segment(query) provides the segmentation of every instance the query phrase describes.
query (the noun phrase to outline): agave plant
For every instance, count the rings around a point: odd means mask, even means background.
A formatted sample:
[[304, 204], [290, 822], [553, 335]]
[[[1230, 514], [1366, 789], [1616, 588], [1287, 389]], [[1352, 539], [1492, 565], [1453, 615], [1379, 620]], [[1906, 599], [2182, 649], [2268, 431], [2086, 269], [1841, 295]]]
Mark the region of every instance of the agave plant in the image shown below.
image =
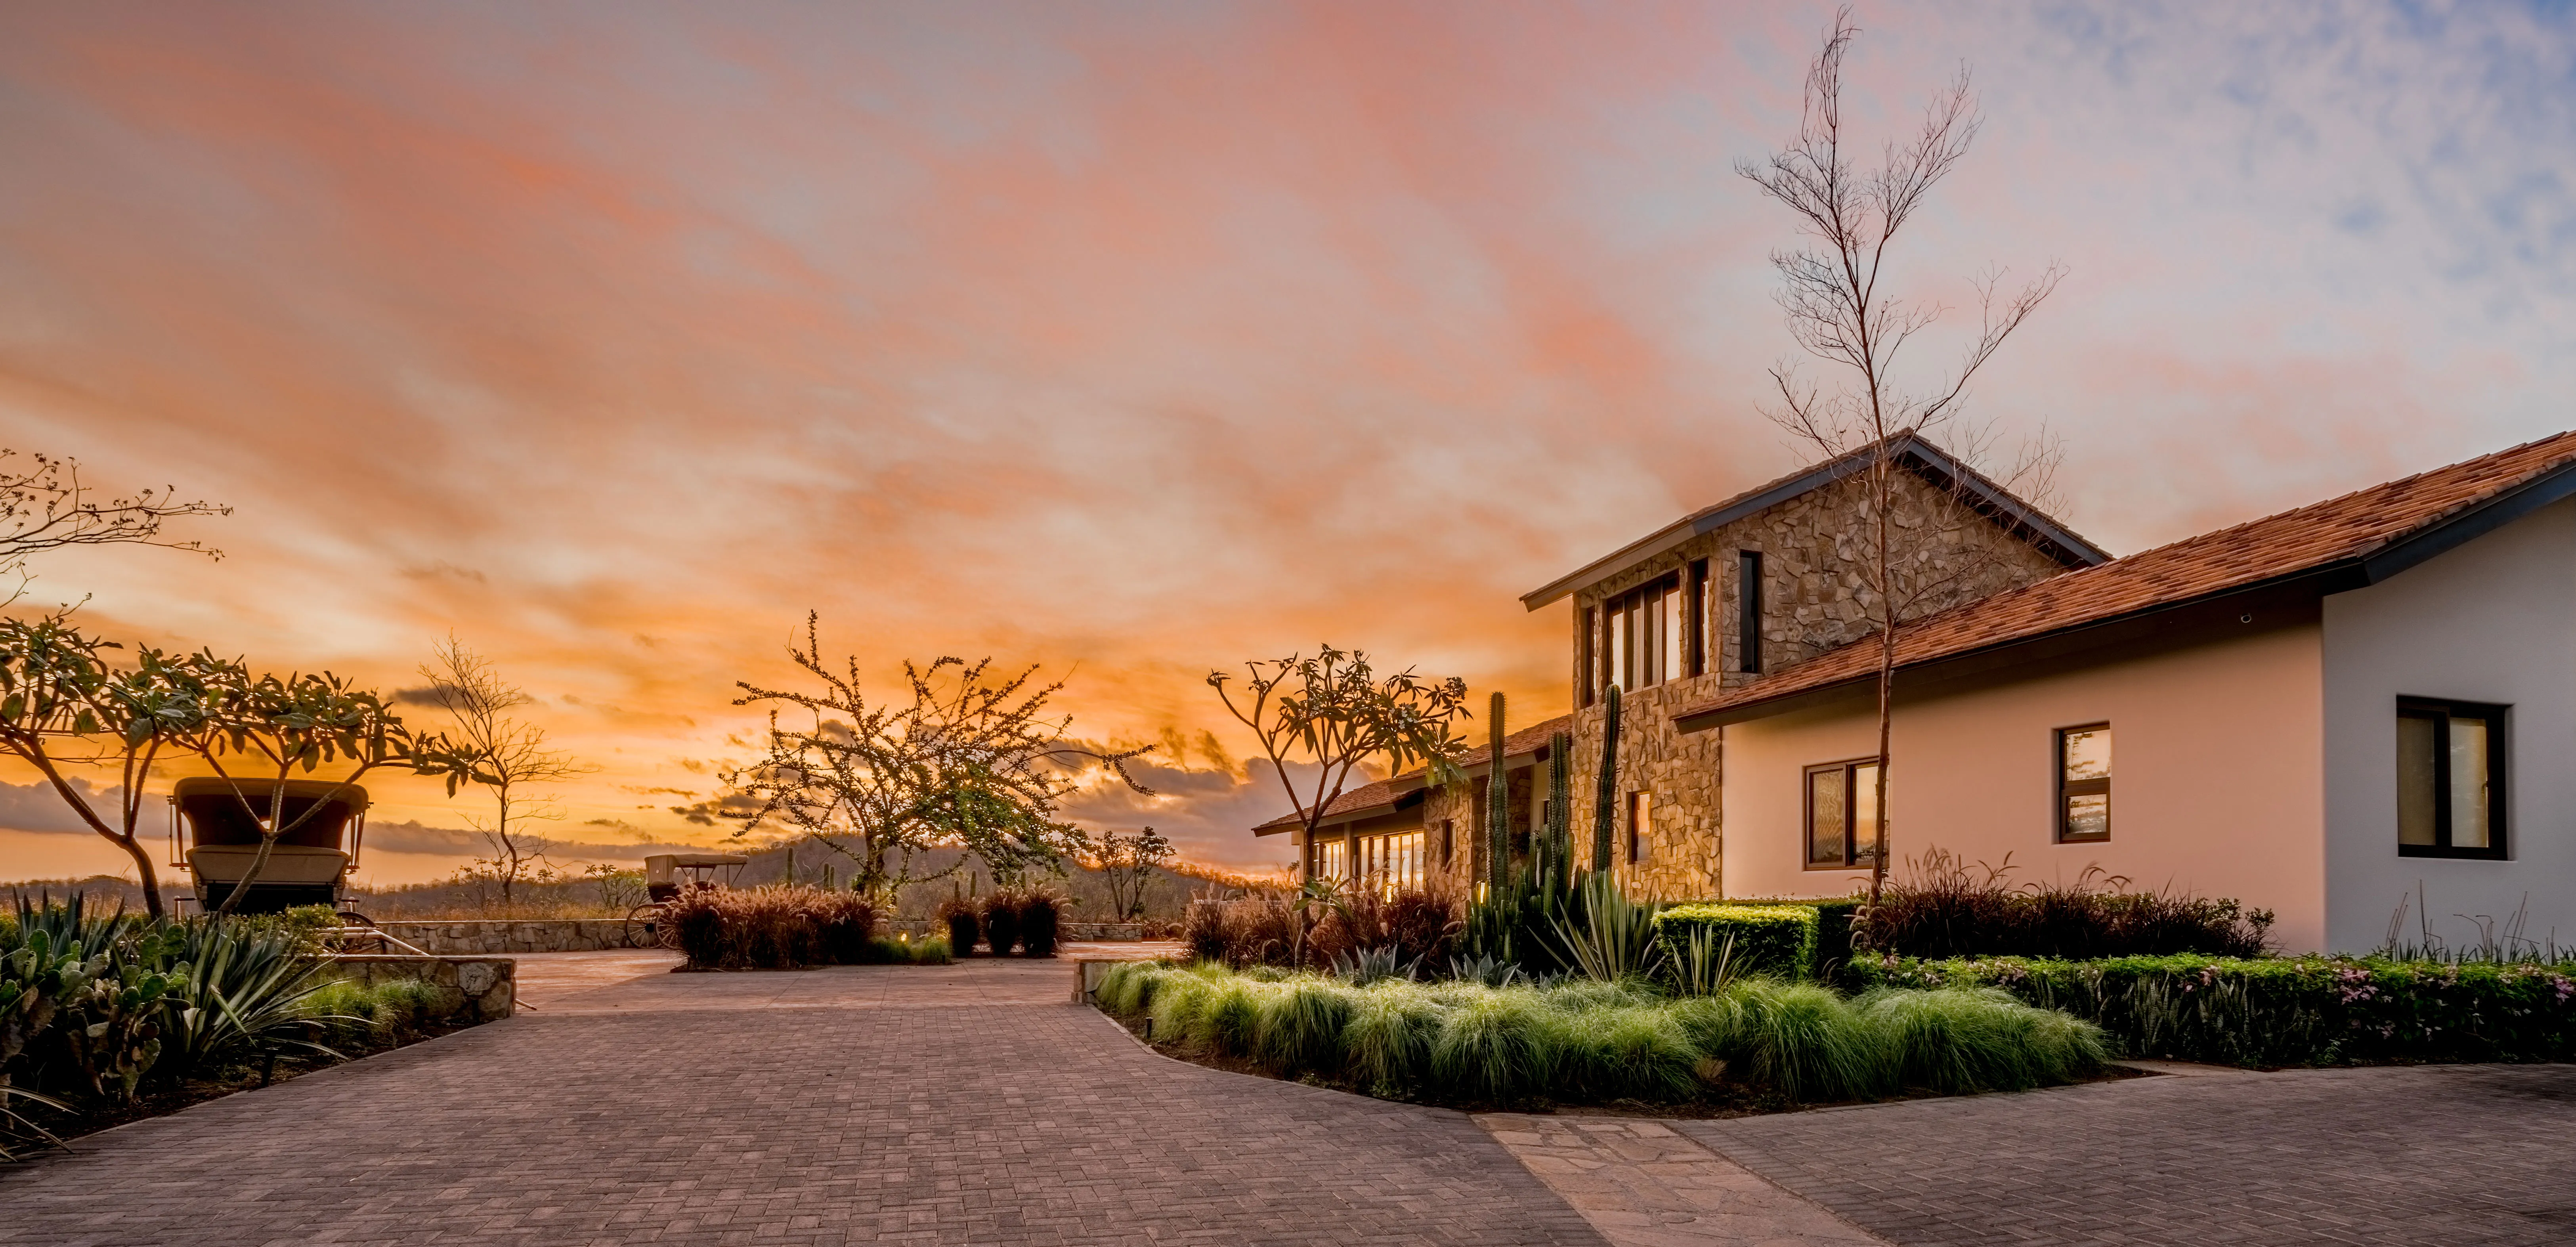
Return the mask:
[[338, 1059], [340, 1054], [318, 1040], [334, 1025], [364, 1023], [364, 1018], [314, 1014], [307, 1000], [329, 984], [323, 962], [306, 952], [291, 933], [212, 918], [172, 924], [147, 941], [146, 955], [175, 979], [162, 1032], [162, 1060], [155, 1077], [179, 1080], [292, 1050]]
[[1363, 987], [1391, 979], [1413, 980], [1418, 977], [1419, 958], [1409, 961], [1402, 959], [1401, 950], [1391, 945], [1336, 954], [1331, 963], [1331, 974], [1355, 986]]
[[1527, 978], [1519, 965], [1488, 955], [1479, 955], [1471, 959], [1452, 958], [1449, 965], [1450, 977], [1463, 982], [1473, 982], [1489, 988], [1501, 988], [1511, 986], [1516, 982], [1526, 982]]
[[1554, 934], [1577, 970], [1586, 977], [1606, 982], [1651, 975], [1659, 969], [1665, 957], [1653, 934], [1654, 906], [1628, 901], [1613, 876], [1603, 871], [1587, 875], [1577, 886], [1582, 895], [1581, 915], [1573, 920], [1562, 916], [1550, 918]]
[[1670, 974], [1684, 995], [1704, 996], [1717, 994], [1743, 976], [1734, 958], [1735, 935], [1730, 931], [1720, 937], [1715, 929], [1706, 924], [1693, 923], [1679, 946], [1668, 951]]

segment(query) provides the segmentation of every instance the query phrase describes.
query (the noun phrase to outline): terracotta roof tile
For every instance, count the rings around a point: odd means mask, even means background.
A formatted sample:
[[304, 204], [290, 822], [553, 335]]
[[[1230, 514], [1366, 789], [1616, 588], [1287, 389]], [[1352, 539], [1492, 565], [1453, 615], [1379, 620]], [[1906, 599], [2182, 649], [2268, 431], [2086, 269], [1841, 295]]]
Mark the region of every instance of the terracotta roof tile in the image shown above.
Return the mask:
[[[2371, 555], [2576, 460], [2576, 432], [2569, 432], [2054, 577], [1913, 622], [1898, 637], [1898, 665], [1908, 667], [2290, 577]], [[1865, 638], [1676, 713], [1678, 719], [1765, 702], [1874, 675], [1877, 668], [1877, 645]]]

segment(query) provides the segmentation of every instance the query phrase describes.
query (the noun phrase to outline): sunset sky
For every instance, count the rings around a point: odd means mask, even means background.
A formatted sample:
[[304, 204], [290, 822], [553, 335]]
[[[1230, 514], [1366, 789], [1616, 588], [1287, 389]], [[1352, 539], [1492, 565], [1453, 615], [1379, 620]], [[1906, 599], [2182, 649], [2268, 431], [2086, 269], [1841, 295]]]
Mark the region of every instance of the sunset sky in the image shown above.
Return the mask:
[[[807, 609], [890, 690], [906, 656], [1044, 663], [1087, 739], [1162, 743], [1152, 799], [1095, 796], [1076, 811], [1106, 826], [1158, 825], [1202, 862], [1263, 869], [1287, 854], [1243, 829], [1286, 808], [1202, 683], [1209, 669], [1330, 641], [1511, 693], [1518, 723], [1565, 708], [1565, 605], [1525, 613], [1515, 597], [1677, 516], [1797, 465], [1756, 404], [1788, 347], [1765, 256], [1794, 236], [1734, 170], [1795, 130], [1800, 76], [1832, 11], [1816, 4], [1051, 4], [17, 5], [0, 12], [0, 445], [79, 457], [102, 486], [170, 485], [235, 511], [184, 525], [226, 557], [120, 548], [41, 561], [32, 602], [70, 602], [107, 634], [401, 687], [451, 630], [541, 700], [536, 715], [597, 772], [564, 787], [561, 862], [631, 858], [643, 842], [716, 842], [730, 829], [685, 821], [759, 717], [729, 704], [737, 678], [778, 683]], [[1972, 65], [1987, 129], [1899, 258], [1907, 290], [1957, 306], [1977, 272], [2067, 266], [2065, 284], [1978, 384], [1974, 411], [2013, 438], [2045, 425], [2066, 439], [2065, 520], [2120, 553], [2576, 425], [2576, 19], [2567, 7], [2117, 3], [1862, 5], [1851, 105], [1866, 135], [1895, 134], [1963, 61]], [[452, 870], [474, 805], [405, 783], [379, 784], [367, 878], [400, 883]], [[124, 862], [41, 790], [0, 789], [0, 879], [116, 870]]]

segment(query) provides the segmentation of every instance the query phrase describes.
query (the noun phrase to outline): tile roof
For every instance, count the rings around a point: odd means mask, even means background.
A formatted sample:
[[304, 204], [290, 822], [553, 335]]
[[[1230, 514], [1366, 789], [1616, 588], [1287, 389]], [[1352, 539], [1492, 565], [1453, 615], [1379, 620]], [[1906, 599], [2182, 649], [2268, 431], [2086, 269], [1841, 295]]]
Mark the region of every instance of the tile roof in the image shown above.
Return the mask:
[[[1909, 667], [2369, 560], [2576, 465], [2576, 432], [2570, 432], [2060, 575], [1913, 622], [1898, 635], [1898, 666]], [[1873, 677], [1877, 669], [1877, 644], [1865, 638], [1676, 713], [1685, 720]]]
[[[1422, 787], [1424, 772], [1419, 768], [1345, 792], [1327, 804], [1323, 818], [1334, 820], [1382, 810], [1394, 810], [1401, 797]], [[1506, 760], [1533, 754], [1544, 748], [1553, 734], [1570, 730], [1574, 718], [1570, 713], [1507, 734], [1504, 745]], [[1254, 826], [1255, 834], [1267, 834], [1300, 826], [1303, 821], [1295, 811]], [[1486, 764], [1492, 749], [1489, 742], [1460, 755], [1459, 766], [1470, 769]]]

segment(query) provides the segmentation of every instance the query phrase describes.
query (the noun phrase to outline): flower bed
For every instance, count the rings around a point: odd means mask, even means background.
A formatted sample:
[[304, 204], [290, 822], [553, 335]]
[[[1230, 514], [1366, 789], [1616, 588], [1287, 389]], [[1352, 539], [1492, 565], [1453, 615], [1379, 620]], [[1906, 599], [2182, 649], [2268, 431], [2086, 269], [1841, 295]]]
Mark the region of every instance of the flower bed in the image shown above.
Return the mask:
[[2261, 1067], [2376, 1062], [2564, 1061], [2576, 1057], [2576, 963], [2454, 963], [2343, 957], [2237, 958], [2173, 955], [2081, 961], [2011, 957], [1930, 961], [1903, 959], [1857, 959], [1848, 972], [1863, 983], [1910, 988], [1995, 987], [2033, 1004], [2092, 1020], [2130, 1055]]
[[1740, 979], [1706, 995], [1675, 997], [1641, 984], [1574, 980], [1493, 988], [1471, 981], [1426, 983], [1397, 978], [1362, 983], [1311, 973], [1131, 962], [1110, 969], [1095, 996], [1102, 1008], [1184, 1055], [1242, 1064], [1388, 1098], [1459, 1104], [1647, 1102], [1669, 1104], [1748, 1094], [1800, 1101], [1873, 1099], [1913, 1089], [1954, 1092], [2025, 1088], [2086, 1077], [2099, 1069], [2106, 1050], [2097, 1027], [1990, 990], [1884, 990], [1849, 999], [1821, 985]]

